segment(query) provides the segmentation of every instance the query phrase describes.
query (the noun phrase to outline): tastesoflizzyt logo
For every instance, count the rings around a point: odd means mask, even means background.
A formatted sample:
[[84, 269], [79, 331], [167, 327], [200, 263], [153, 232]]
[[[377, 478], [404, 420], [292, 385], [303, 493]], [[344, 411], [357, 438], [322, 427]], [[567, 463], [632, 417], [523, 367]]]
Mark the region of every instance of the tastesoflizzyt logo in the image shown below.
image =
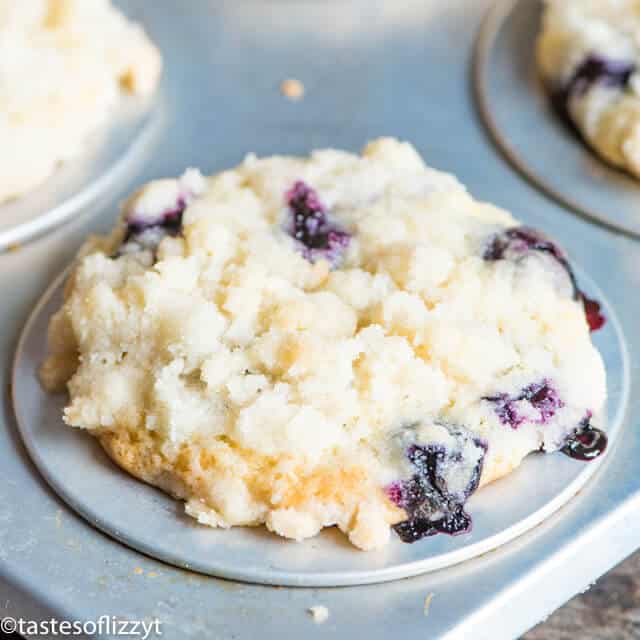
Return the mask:
[[111, 616], [103, 615], [96, 620], [80, 621], [60, 620], [53, 618], [38, 621], [21, 618], [5, 617], [0, 621], [0, 633], [5, 634], [17, 633], [25, 637], [88, 636], [102, 636], [138, 638], [144, 640], [162, 636], [162, 624], [160, 620], [126, 620]]

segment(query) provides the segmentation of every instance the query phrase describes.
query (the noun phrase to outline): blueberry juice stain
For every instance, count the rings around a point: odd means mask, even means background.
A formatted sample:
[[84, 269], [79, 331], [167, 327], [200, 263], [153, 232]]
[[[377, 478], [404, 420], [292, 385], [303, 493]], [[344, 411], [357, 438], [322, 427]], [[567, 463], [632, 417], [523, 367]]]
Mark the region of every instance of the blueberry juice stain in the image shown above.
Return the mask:
[[606, 449], [608, 442], [607, 435], [601, 430], [594, 427], [590, 424], [591, 417], [589, 414], [582, 422], [576, 431], [569, 436], [561, 450], [567, 456], [580, 461], [591, 461], [603, 454]]

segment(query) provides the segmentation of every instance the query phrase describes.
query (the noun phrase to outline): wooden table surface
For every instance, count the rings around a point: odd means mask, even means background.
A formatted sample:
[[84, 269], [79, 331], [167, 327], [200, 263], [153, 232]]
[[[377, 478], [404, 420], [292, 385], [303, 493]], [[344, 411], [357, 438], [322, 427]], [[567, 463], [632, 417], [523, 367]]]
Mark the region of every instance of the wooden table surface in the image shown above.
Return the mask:
[[545, 621], [523, 636], [523, 640], [640, 640], [640, 551], [599, 580], [591, 589], [573, 599], [557, 611]]

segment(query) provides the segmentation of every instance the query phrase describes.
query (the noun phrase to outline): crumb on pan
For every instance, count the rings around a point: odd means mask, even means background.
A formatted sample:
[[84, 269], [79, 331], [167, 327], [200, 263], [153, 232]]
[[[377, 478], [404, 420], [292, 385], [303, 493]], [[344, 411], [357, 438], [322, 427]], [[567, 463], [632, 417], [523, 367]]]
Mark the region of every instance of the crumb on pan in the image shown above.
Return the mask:
[[322, 605], [314, 605], [308, 609], [308, 611], [315, 623], [320, 624], [324, 623], [328, 619], [329, 615], [329, 611], [327, 607]]
[[281, 83], [280, 88], [281, 93], [286, 97], [291, 100], [300, 100], [304, 96], [305, 90], [303, 83], [298, 80], [293, 78], [288, 78], [290, 79], [286, 79]]

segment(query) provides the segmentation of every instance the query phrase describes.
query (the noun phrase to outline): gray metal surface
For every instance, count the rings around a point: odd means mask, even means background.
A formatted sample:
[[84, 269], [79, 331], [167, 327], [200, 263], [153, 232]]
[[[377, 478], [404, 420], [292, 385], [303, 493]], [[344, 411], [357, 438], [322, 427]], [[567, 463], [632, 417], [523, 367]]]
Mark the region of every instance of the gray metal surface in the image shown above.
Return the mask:
[[543, 6], [541, 0], [498, 0], [485, 20], [478, 42], [475, 64], [475, 81], [477, 98], [483, 119], [497, 145], [514, 167], [536, 186], [574, 212], [607, 226], [640, 236], [640, 181], [609, 165], [588, 148], [552, 110], [549, 99], [537, 72], [534, 51]]
[[[10, 361], [28, 314], [55, 274], [63, 269], [87, 233], [108, 229], [115, 217], [115, 206], [133, 186], [154, 177], [177, 174], [187, 165], [200, 165], [207, 173], [236, 163], [246, 151], [307, 153], [312, 147], [331, 146], [358, 149], [368, 138], [388, 134], [412, 140], [432, 165], [456, 173], [477, 196], [513, 210], [517, 216], [559, 238], [587, 274], [604, 289], [620, 320], [632, 362], [630, 400], [619, 439], [592, 479], [578, 495], [543, 524], [497, 550], [473, 560], [426, 575], [384, 584], [333, 589], [296, 589], [240, 584], [194, 574], [153, 560], [101, 534], [67, 508], [46, 485], [30, 461], [20, 440], [7, 393], [0, 416], [0, 599], [4, 614], [94, 619], [103, 614], [136, 618], [161, 618], [165, 638], [345, 637], [364, 633], [370, 638], [515, 638], [636, 548], [640, 518], [640, 438], [637, 430], [640, 390], [635, 363], [640, 355], [639, 313], [640, 245], [569, 214], [532, 188], [507, 166], [486, 137], [475, 112], [470, 92], [469, 65], [475, 37], [487, 0], [413, 1], [403, 3], [250, 1], [227, 3], [129, 0], [126, 10], [138, 14], [165, 52], [168, 93], [163, 94], [168, 116], [167, 134], [146, 150], [145, 158], [87, 214], [16, 252], [0, 255], [0, 344], [2, 389], [8, 386]], [[276, 90], [280, 81], [289, 75], [303, 80], [308, 92], [300, 103], [287, 102]], [[328, 622], [314, 625], [305, 609], [321, 603], [331, 610]], [[200, 61], [179, 45], [207, 52]], [[196, 98], [183, 88], [195, 84], [203, 88]], [[427, 617], [423, 611], [424, 597], [434, 593]]]
[[[588, 464], [560, 455], [530, 455], [516, 472], [473, 495], [467, 506], [474, 519], [471, 533], [454, 537], [435, 536], [407, 545], [394, 536], [386, 548], [374, 553], [358, 553], [337, 530], [326, 530], [319, 536], [295, 545], [261, 528], [214, 530], [197, 524], [183, 513], [182, 504], [120, 471], [87, 433], [67, 428], [61, 420], [67, 394], [49, 395], [41, 387], [35, 375], [45, 356], [48, 321], [62, 303], [63, 277], [55, 280], [26, 324], [18, 344], [12, 378], [12, 396], [18, 427], [29, 453], [45, 479], [67, 503], [91, 523], [117, 539], [157, 559], [214, 576], [282, 586], [339, 586], [382, 582], [415, 575], [456, 564], [492, 550], [536, 526], [560, 508], [582, 488], [605, 460], [606, 455]], [[608, 370], [608, 415], [596, 417], [606, 423], [610, 447], [614, 447], [622, 427], [629, 391], [629, 363], [620, 326], [603, 293], [577, 273], [585, 294], [602, 302], [608, 324], [593, 337]]]

